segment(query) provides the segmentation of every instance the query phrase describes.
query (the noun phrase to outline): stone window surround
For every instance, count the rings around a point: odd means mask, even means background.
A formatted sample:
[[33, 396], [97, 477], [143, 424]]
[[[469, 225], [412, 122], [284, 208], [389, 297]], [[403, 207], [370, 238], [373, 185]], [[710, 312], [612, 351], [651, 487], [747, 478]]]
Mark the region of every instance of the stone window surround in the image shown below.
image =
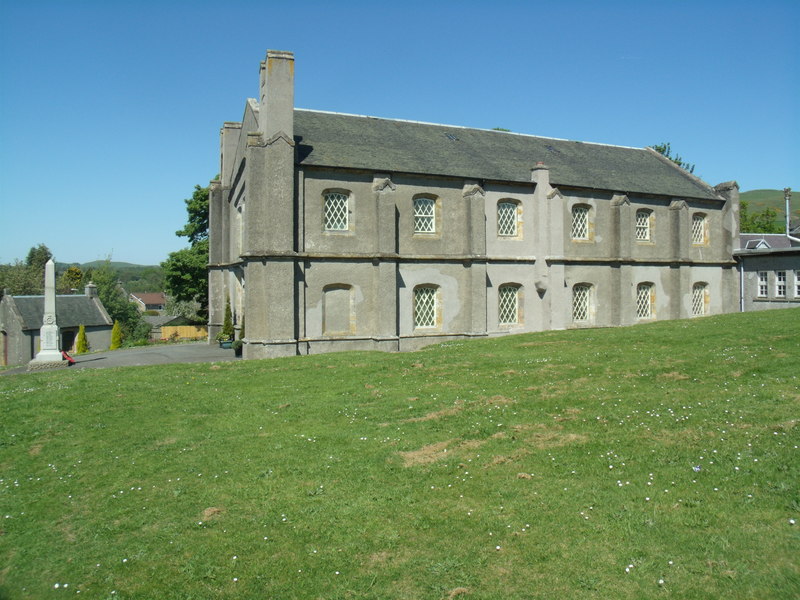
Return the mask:
[[785, 270], [775, 271], [775, 296], [778, 298], [786, 298], [787, 294], [787, 273]]
[[592, 300], [593, 284], [582, 282], [572, 286], [572, 320], [576, 323], [590, 323], [592, 320]]
[[328, 233], [347, 232], [351, 230], [351, 223], [350, 214], [352, 210], [351, 202], [352, 194], [349, 190], [336, 188], [323, 190], [322, 197], [323, 200], [322, 205], [323, 211], [322, 220], [323, 230]]
[[522, 295], [522, 288], [521, 284], [515, 283], [505, 283], [498, 286], [498, 323], [499, 327], [520, 325], [522, 322], [521, 305]]
[[696, 282], [692, 288], [691, 306], [692, 310], [692, 316], [703, 316], [708, 314], [709, 294], [708, 284], [705, 282]]
[[434, 329], [441, 328], [441, 304], [439, 296], [440, 292], [439, 286], [427, 283], [415, 286], [413, 292], [413, 321], [414, 329]]
[[575, 203], [570, 210], [571, 219], [570, 236], [573, 242], [592, 242], [594, 239], [594, 213], [593, 208], [590, 204], [582, 203]]
[[691, 230], [692, 246], [709, 246], [709, 231], [708, 214], [701, 212], [696, 212], [692, 214]]
[[762, 298], [768, 297], [768, 271], [757, 271], [757, 297]]
[[641, 282], [637, 284], [636, 293], [636, 317], [640, 320], [650, 320], [655, 319], [655, 285], [651, 282]]
[[650, 209], [638, 209], [635, 214], [634, 234], [635, 240], [640, 243], [645, 243], [652, 242], [654, 221], [654, 211]]
[[[432, 194], [417, 194], [412, 198], [413, 214], [413, 232], [415, 235], [420, 234], [434, 234], [438, 233], [440, 218], [440, 199], [436, 196]], [[429, 223], [427, 228], [423, 226], [425, 222]]]
[[497, 202], [497, 208], [496, 212], [497, 220], [497, 236], [501, 238], [511, 238], [522, 239], [522, 203], [518, 200], [511, 198], [503, 198]]

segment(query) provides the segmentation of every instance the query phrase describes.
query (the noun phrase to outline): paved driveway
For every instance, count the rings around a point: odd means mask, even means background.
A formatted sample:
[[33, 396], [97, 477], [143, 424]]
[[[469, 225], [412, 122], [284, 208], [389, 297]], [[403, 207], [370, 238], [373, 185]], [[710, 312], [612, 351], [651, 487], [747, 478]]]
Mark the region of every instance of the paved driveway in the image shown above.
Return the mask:
[[[220, 349], [217, 344], [211, 345], [205, 342], [183, 344], [170, 344], [132, 348], [74, 356], [76, 363], [70, 369], [93, 368], [104, 368], [126, 366], [137, 366], [179, 363], [202, 362], [214, 362], [238, 360], [231, 349]], [[0, 371], [2, 375], [27, 372], [27, 366]]]

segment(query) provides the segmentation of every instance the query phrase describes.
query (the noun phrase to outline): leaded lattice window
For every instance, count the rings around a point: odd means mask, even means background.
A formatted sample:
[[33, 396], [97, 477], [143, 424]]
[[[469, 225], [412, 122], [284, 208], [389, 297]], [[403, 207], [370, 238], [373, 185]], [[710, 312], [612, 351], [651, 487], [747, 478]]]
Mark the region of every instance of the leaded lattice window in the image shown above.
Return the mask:
[[800, 270], [796, 270], [794, 273], [795, 289], [794, 295], [796, 298], [800, 298]]
[[786, 298], [786, 286], [787, 278], [786, 271], [776, 271], [776, 297], [782, 298]]
[[767, 297], [768, 293], [768, 275], [766, 271], [758, 271], [758, 297]]
[[707, 236], [706, 235], [706, 215], [698, 213], [693, 215], [692, 220], [692, 227], [691, 231], [692, 239], [692, 243], [696, 245], [702, 245], [706, 243]]
[[693, 316], [703, 316], [706, 312], [706, 306], [707, 286], [703, 283], [697, 283], [693, 285], [692, 294], [692, 302], [691, 307]]
[[637, 241], [650, 241], [650, 225], [651, 211], [647, 210], [640, 210], [636, 212], [635, 235]]
[[585, 322], [589, 321], [590, 313], [590, 295], [591, 287], [586, 284], [578, 284], [573, 287], [572, 309], [574, 322]]
[[414, 198], [414, 233], [435, 233], [435, 200], [426, 197]]
[[517, 236], [517, 204], [512, 202], [499, 202], [497, 206], [497, 220], [498, 236]]
[[499, 286], [498, 293], [498, 320], [500, 325], [511, 325], [518, 324], [519, 320], [519, 287], [512, 285]]
[[572, 207], [572, 220], [571, 237], [574, 239], [585, 240], [589, 239], [589, 207], [580, 205]]
[[414, 289], [414, 326], [418, 328], [427, 327], [436, 327], [437, 323], [437, 287], [421, 286]]
[[637, 285], [636, 312], [637, 318], [642, 319], [650, 319], [653, 315], [653, 285], [649, 283], [642, 283]]
[[346, 231], [349, 227], [349, 196], [340, 192], [329, 192], [324, 195], [324, 224], [325, 230], [332, 231]]

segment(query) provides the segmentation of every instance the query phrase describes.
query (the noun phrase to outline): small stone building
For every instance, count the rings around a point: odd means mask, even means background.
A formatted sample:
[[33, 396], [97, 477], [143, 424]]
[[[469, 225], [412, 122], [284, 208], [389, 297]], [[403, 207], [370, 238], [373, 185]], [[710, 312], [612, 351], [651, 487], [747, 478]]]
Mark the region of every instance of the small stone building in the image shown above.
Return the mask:
[[212, 341], [222, 326], [227, 301], [238, 325], [246, 315], [245, 359], [353, 349], [407, 350], [446, 340], [575, 327], [613, 326], [737, 311], [738, 279], [732, 252], [738, 245], [738, 187], [734, 181], [712, 187], [649, 148], [631, 148], [458, 127], [298, 109], [294, 107], [294, 55], [270, 50], [261, 64], [259, 98], [246, 100], [242, 122], [226, 122], [221, 130], [220, 175], [210, 186], [209, 336]]
[[[39, 346], [39, 335], [43, 320], [44, 296], [16, 296], [4, 295], [0, 303], [0, 359], [3, 365], [25, 365], [36, 356]], [[86, 286], [84, 295], [56, 295], [56, 321], [60, 330], [60, 350], [73, 351], [80, 325], [84, 325], [88, 343], [92, 351], [109, 350], [113, 323], [97, 295], [96, 286], [90, 284]]]
[[741, 248], [734, 253], [739, 263], [741, 289], [740, 304], [742, 311], [763, 310], [767, 309], [800, 307], [800, 240], [784, 234], [742, 233], [740, 237]]

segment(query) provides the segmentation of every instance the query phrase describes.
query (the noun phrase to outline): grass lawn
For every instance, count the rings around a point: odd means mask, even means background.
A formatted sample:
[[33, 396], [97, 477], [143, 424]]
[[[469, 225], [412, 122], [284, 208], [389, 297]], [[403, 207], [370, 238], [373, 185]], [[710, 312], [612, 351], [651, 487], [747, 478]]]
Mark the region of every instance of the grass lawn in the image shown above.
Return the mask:
[[216, 598], [301, 599], [724, 598], [783, 599], [800, 597], [800, 308], [616, 328], [554, 332], [446, 344], [407, 354], [347, 353], [248, 362], [62, 371], [0, 377], [0, 598]]

